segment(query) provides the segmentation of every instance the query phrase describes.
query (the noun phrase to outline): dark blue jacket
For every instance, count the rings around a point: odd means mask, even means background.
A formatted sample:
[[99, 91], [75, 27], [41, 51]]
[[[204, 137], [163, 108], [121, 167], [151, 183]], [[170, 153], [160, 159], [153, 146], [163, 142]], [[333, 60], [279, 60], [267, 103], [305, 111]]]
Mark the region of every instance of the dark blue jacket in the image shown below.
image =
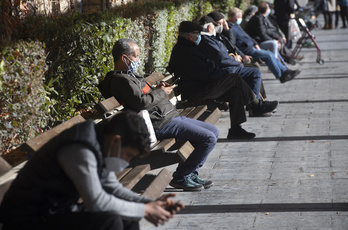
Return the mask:
[[253, 39], [244, 31], [240, 25], [236, 24], [235, 25], [229, 24], [233, 31], [236, 36], [236, 44], [239, 49], [243, 52], [246, 53], [254, 47], [258, 43]]
[[230, 56], [227, 49], [222, 42], [218, 41], [215, 36], [202, 35], [202, 40], [198, 47], [199, 51], [219, 65], [219, 67], [225, 70], [229, 73], [235, 73], [237, 69], [243, 67], [243, 65], [234, 59], [233, 56]]
[[169, 68], [175, 75], [175, 77], [180, 77], [179, 88], [181, 92], [183, 99], [189, 98], [197, 92], [201, 91], [201, 88], [213, 81], [220, 79], [228, 74], [228, 72], [218, 67], [216, 63], [208, 58], [199, 51], [197, 45], [191, 41], [181, 37], [179, 37], [177, 42], [172, 51], [171, 57], [169, 63]]

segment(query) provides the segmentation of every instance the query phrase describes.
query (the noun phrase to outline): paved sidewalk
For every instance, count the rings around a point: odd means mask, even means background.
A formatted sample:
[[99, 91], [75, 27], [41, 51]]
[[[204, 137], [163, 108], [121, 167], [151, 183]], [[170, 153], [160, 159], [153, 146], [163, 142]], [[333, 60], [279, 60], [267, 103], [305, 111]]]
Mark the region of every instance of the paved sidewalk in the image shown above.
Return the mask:
[[[325, 229], [348, 230], [348, 61], [348, 29], [337, 29], [332, 31], [318, 30], [313, 32], [322, 51], [322, 57], [326, 62], [323, 66], [316, 63], [316, 48], [305, 49], [300, 53], [306, 56], [300, 63], [293, 67], [301, 69], [301, 74], [292, 81], [281, 85], [266, 68], [262, 67], [264, 83], [267, 91], [268, 100], [279, 100], [280, 104], [277, 112], [272, 117], [258, 118], [249, 118], [243, 126], [246, 130], [255, 132], [257, 136], [253, 141], [235, 142], [226, 140], [229, 124], [229, 112], [224, 112], [216, 125], [220, 130], [220, 137], [218, 143], [200, 172], [200, 177], [214, 180], [214, 185], [211, 189], [198, 192], [184, 192], [168, 187], [165, 192], [177, 192], [177, 198], [188, 207], [163, 226], [156, 228], [145, 220], [141, 220], [141, 229], [210, 229], [263, 229], [267, 230], [302, 229], [310, 230]], [[172, 166], [167, 169], [174, 171], [176, 166]]]

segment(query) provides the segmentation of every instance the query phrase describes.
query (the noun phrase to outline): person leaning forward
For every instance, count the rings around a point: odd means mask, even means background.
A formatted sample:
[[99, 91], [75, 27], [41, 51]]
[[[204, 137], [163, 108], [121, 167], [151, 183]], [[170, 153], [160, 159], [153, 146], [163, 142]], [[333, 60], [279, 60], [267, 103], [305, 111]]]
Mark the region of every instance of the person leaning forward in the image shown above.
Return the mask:
[[[143, 217], [155, 225], [162, 224], [174, 216], [175, 212], [179, 211], [184, 206], [168, 198], [176, 194], [167, 194], [154, 201], [145, 197], [141, 196], [122, 186], [115, 176], [115, 172], [123, 170], [131, 159], [148, 153], [150, 148], [149, 134], [144, 119], [134, 112], [127, 111], [118, 113], [108, 121], [97, 124], [90, 120], [76, 125], [61, 133], [39, 149], [20, 171], [5, 195], [0, 210], [4, 230], [41, 230], [48, 229], [52, 230], [71, 229], [98, 230], [108, 230], [139, 229], [139, 220]], [[82, 203], [77, 201], [82, 198]]]
[[244, 106], [249, 105], [255, 114], [269, 112], [273, 110], [268, 104], [263, 103], [255, 97], [255, 95], [246, 82], [237, 74], [230, 74], [230, 69], [222, 69], [215, 62], [208, 58], [199, 51], [198, 46], [201, 40], [201, 35], [202, 27], [195, 23], [188, 21], [182, 21], [179, 27], [179, 35], [178, 40], [172, 51], [169, 64], [169, 69], [174, 73], [176, 77], [180, 77], [179, 88], [181, 92], [182, 98], [195, 103], [204, 100], [216, 100], [229, 102], [229, 109], [231, 126], [227, 138], [230, 139], [251, 139], [255, 137], [255, 133], [247, 132], [240, 125], [246, 121]]
[[218, 139], [219, 131], [215, 126], [201, 121], [187, 118], [183, 116], [179, 116], [179, 113], [173, 105], [168, 99], [168, 95], [172, 92], [174, 86], [168, 84], [163, 82], [153, 88], [144, 78], [135, 73], [140, 63], [139, 59], [140, 51], [139, 47], [133, 39], [119, 39], [113, 47], [112, 54], [115, 62], [114, 71], [109, 72], [104, 79], [99, 85], [99, 89], [105, 98], [113, 96], [128, 109], [138, 112], [145, 109], [148, 111], [155, 130], [157, 139], [161, 140], [169, 138], [174, 138], [185, 141], [190, 141], [194, 146], [194, 150], [186, 160], [186, 161], [178, 165], [177, 169], [173, 174], [173, 178], [170, 185], [176, 188], [181, 188], [185, 190], [192, 191], [200, 190], [204, 187], [206, 189], [210, 188], [214, 183], [208, 180], [204, 180], [198, 177], [199, 168], [202, 167], [209, 154], [213, 149]]

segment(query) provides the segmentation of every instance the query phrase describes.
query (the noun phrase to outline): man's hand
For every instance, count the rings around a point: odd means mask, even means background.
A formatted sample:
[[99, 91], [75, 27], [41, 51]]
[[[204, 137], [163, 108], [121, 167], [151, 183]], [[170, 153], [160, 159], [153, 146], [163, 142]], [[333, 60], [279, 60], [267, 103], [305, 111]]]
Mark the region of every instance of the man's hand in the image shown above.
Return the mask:
[[226, 20], [224, 18], [222, 25], [224, 30], [229, 30], [230, 29]]
[[178, 212], [180, 209], [184, 207], [182, 204], [168, 198], [176, 195], [174, 194], [168, 194], [162, 196], [155, 201], [149, 203], [145, 205], [145, 214], [144, 216], [146, 220], [147, 220], [156, 226], [158, 226], [158, 224], [162, 224], [162, 225], [171, 218], [173, 218], [176, 212]]
[[252, 57], [247, 55], [246, 54], [242, 60], [243, 60], [243, 63], [250, 63], [252, 59]]
[[261, 50], [261, 49], [257, 43], [255, 46], [255, 47], [257, 50]]
[[159, 83], [156, 87], [157, 88], [159, 88], [165, 91], [167, 95], [171, 95], [170, 94], [176, 86], [177, 85], [169, 85], [171, 84], [164, 82]]

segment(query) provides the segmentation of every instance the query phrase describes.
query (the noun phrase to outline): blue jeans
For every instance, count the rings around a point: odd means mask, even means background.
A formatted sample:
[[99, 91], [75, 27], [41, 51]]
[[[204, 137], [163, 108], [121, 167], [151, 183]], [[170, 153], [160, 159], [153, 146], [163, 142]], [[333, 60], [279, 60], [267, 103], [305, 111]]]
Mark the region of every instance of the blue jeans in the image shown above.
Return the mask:
[[278, 57], [278, 44], [276, 40], [270, 40], [262, 42], [259, 45], [261, 49], [268, 50], [272, 52], [277, 59]]
[[246, 82], [255, 94], [257, 99], [261, 99], [260, 93], [261, 81], [261, 72], [258, 68], [248, 67], [238, 67], [237, 69], [236, 67], [233, 73], [236, 73], [240, 75], [242, 79]]
[[209, 154], [213, 149], [218, 139], [219, 134], [219, 130], [213, 125], [202, 121], [192, 119], [182, 116], [180, 116], [175, 118], [167, 124], [161, 129], [157, 131], [157, 136], [158, 140], [161, 140], [169, 138], [174, 138], [185, 141], [189, 141], [194, 146], [194, 150], [191, 154], [186, 160], [186, 161], [178, 165], [176, 172], [180, 175], [184, 177], [188, 175], [193, 172], [198, 172], [199, 168], [203, 166]]
[[251, 49], [246, 54], [251, 56], [255, 59], [260, 59], [266, 63], [270, 70], [274, 75], [278, 80], [287, 69], [273, 54], [273, 53], [267, 50], [262, 50], [264, 49], [258, 50], [254, 47]]

